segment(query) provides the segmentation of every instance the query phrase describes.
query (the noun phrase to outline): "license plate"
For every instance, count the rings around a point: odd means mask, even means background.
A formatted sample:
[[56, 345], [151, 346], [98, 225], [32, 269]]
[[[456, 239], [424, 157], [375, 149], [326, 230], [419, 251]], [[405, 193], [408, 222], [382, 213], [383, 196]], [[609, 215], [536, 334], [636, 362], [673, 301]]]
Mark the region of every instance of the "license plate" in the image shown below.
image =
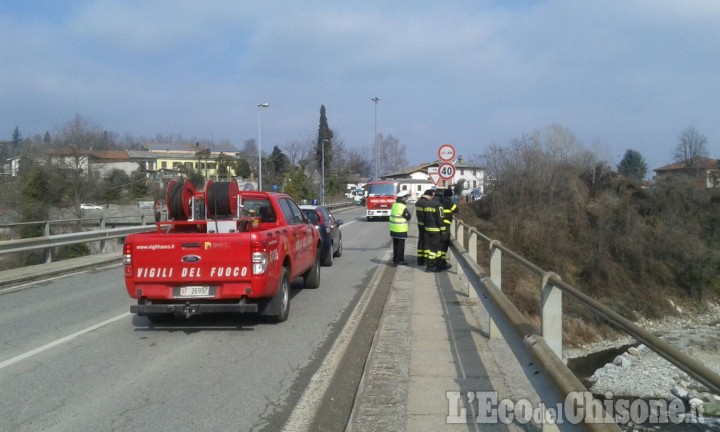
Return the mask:
[[186, 287], [180, 287], [179, 297], [205, 297], [210, 296], [210, 286], [184, 286]]

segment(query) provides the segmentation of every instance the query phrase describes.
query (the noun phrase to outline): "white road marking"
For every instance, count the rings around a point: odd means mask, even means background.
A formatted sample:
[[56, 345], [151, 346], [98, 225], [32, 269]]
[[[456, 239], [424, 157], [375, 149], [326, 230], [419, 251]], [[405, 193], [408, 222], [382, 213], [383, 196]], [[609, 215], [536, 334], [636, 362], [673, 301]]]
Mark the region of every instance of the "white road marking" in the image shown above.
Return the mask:
[[[376, 290], [383, 273], [388, 270], [390, 266], [380, 266], [379, 270], [375, 272], [368, 286], [372, 288], [366, 290], [362, 295], [323, 361], [321, 366], [312, 377], [282, 430], [284, 432], [305, 432], [309, 430], [310, 424], [318, 411], [323, 398], [329, 387], [333, 376], [339, 365], [341, 359], [348, 347], [351, 339], [358, 326], [360, 321], [368, 306], [371, 297]], [[391, 251], [387, 251], [382, 260], [387, 261], [390, 257]]]
[[0, 363], [0, 369], [1, 369], [28, 358], [41, 353], [66, 342], [114, 322], [128, 317], [132, 315], [129, 311], [122, 314], [72, 334], [56, 340], [43, 346], [32, 350]]
[[339, 228], [341, 229], [357, 221], [356, 219], [354, 220], [352, 220], [348, 222], [344, 222]]
[[0, 294], [2, 294], [21, 290], [25, 288], [28, 288], [41, 283], [60, 279], [88, 272], [87, 270], [70, 273], [66, 273], [55, 277], [46, 278], [32, 281], [24, 284], [12, 286], [12, 287], [4, 289], [0, 289]]

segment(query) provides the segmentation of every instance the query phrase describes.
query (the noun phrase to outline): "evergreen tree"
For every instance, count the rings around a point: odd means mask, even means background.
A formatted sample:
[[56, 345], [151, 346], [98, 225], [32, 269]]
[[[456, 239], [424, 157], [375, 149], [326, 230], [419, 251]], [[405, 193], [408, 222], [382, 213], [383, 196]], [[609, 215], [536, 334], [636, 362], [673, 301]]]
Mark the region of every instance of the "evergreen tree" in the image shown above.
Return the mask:
[[131, 188], [130, 193], [133, 198], [139, 198], [144, 197], [148, 195], [148, 187], [147, 180], [145, 176], [145, 173], [140, 170], [132, 171], [131, 180]]
[[217, 166], [217, 178], [220, 180], [228, 180], [230, 177], [230, 173], [229, 171], [235, 159], [228, 155], [221, 152], [215, 159]]
[[12, 137], [12, 154], [15, 155], [19, 154], [20, 146], [22, 139], [21, 133], [18, 127], [16, 126], [13, 132]]
[[288, 172], [291, 166], [289, 158], [282, 152], [278, 146], [274, 146], [272, 153], [267, 159], [268, 175], [268, 178], [271, 184], [281, 184], [285, 176]]
[[299, 203], [304, 199], [309, 202], [314, 197], [314, 192], [312, 180], [305, 172], [305, 163], [301, 162], [300, 167], [292, 167], [291, 171], [289, 172], [287, 181], [285, 185], [284, 192], [292, 197], [295, 201]]
[[239, 157], [232, 163], [231, 167], [235, 173], [236, 176], [246, 179], [250, 177], [252, 172], [250, 165], [246, 157]]
[[[330, 172], [331, 163], [333, 159], [333, 148], [332, 144], [333, 134], [332, 130], [329, 128], [327, 119], [325, 106], [321, 104], [320, 113], [320, 119], [318, 133], [318, 138], [316, 144], [316, 163], [319, 171], [322, 171], [323, 161], [326, 175]], [[323, 159], [323, 149], [324, 151], [324, 162]]]
[[644, 179], [647, 172], [647, 165], [641, 154], [637, 151], [628, 148], [623, 158], [618, 165], [618, 172], [622, 175], [639, 181]]
[[107, 203], [120, 200], [124, 191], [126, 190], [130, 183], [130, 178], [122, 169], [113, 169], [103, 180], [104, 191], [102, 195], [103, 202]]

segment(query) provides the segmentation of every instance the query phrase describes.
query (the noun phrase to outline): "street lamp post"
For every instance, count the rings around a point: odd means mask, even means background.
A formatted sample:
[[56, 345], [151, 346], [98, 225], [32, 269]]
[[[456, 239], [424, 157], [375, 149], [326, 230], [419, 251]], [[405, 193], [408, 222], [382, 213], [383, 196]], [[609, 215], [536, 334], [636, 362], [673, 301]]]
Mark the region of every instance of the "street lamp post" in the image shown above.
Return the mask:
[[374, 139], [375, 161], [375, 179], [379, 178], [378, 177], [378, 154], [379, 148], [378, 150], [377, 135], [377, 103], [382, 99], [378, 97], [374, 97], [371, 99], [375, 104], [375, 116], [374, 120], [375, 124]]
[[260, 113], [263, 108], [268, 108], [270, 103], [257, 103], [258, 111], [258, 159], [259, 163], [258, 172], [258, 190], [263, 191], [262, 184], [262, 156], [261, 133], [261, 128]]
[[322, 181], [321, 190], [321, 204], [325, 206], [325, 145], [328, 139], [321, 139], [321, 157], [322, 161], [321, 176]]

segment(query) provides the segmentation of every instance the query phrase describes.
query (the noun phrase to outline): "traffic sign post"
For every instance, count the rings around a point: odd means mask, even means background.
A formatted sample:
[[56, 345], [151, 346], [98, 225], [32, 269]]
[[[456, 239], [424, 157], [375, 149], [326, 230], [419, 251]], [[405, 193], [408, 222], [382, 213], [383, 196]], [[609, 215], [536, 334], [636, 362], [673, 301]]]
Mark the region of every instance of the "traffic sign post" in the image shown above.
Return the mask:
[[445, 180], [453, 180], [455, 173], [454, 161], [456, 154], [456, 149], [450, 144], [442, 144], [438, 150], [438, 156], [441, 161], [438, 167], [428, 167], [428, 175], [435, 185], [437, 185], [440, 179]]

